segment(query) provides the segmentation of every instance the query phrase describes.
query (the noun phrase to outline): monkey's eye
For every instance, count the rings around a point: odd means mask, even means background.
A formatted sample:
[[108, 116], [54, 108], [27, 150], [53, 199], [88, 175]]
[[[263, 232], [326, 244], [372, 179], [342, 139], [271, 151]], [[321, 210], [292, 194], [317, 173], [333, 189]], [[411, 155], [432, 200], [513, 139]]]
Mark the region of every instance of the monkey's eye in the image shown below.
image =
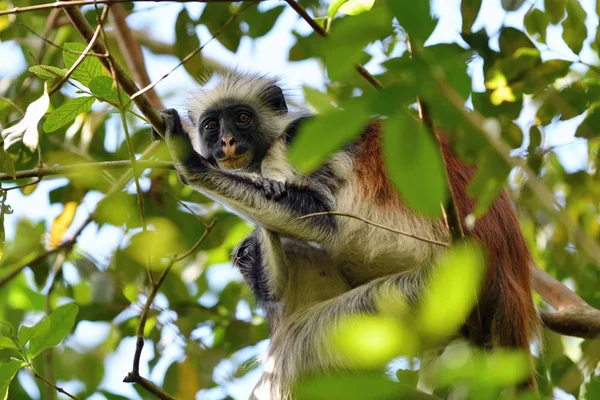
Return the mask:
[[218, 124], [216, 120], [208, 120], [204, 122], [203, 127], [205, 130], [212, 131], [217, 129], [218, 128]]
[[240, 124], [241, 125], [245, 125], [249, 123], [251, 118], [249, 114], [245, 112], [240, 112], [236, 117], [236, 123]]

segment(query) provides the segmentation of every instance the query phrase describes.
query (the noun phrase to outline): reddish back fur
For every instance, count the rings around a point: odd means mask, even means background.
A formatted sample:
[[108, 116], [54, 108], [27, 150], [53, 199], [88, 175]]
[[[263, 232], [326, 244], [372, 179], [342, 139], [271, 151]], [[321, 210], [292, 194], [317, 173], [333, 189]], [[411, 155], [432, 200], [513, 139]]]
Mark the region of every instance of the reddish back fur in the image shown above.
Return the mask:
[[[486, 248], [489, 262], [486, 278], [480, 299], [479, 310], [484, 333], [490, 337], [494, 346], [519, 348], [529, 353], [529, 346], [539, 327], [539, 319], [532, 299], [529, 266], [531, 256], [523, 237], [517, 217], [506, 192], [502, 193], [483, 217], [477, 220], [473, 229], [469, 230], [464, 223], [465, 217], [472, 212], [475, 201], [467, 196], [467, 188], [476, 171], [475, 166], [468, 166], [453, 155], [447, 140], [444, 136], [439, 135], [441, 146], [446, 164], [450, 183], [465, 233], [483, 243]], [[385, 172], [380, 144], [380, 123], [373, 123], [367, 129], [357, 144], [354, 170], [358, 178], [361, 194], [380, 204], [402, 206]]]

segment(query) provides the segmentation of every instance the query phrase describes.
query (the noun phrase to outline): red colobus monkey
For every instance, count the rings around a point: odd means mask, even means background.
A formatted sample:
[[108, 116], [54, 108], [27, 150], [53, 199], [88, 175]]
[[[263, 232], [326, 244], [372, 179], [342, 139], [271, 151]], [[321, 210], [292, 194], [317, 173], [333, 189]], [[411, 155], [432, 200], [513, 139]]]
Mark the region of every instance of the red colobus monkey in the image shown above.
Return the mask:
[[[301, 176], [286, 162], [286, 151], [299, 126], [309, 115], [289, 113], [284, 95], [276, 80], [252, 74], [229, 74], [221, 78], [214, 88], [200, 90], [190, 100], [189, 115], [194, 127], [188, 134], [184, 131], [177, 112], [172, 109], [161, 112], [166, 126], [165, 137], [180, 179], [254, 223], [257, 229], [236, 248], [234, 261], [258, 300], [266, 310], [271, 330], [271, 342], [265, 372], [253, 394], [257, 398], [292, 398], [294, 386], [303, 375], [311, 372], [335, 370], [342, 362], [325, 343], [325, 331], [346, 315], [375, 312], [375, 298], [392, 289], [400, 289], [413, 304], [422, 292], [428, 271], [436, 264], [443, 248], [430, 243], [388, 232], [352, 219], [325, 215], [299, 220], [301, 216], [317, 212], [336, 211], [356, 215], [434, 240], [449, 241], [449, 230], [443, 221], [432, 221], [413, 212], [399, 199], [385, 173], [380, 146], [380, 123], [370, 123], [360, 138], [332, 156], [326, 164], [310, 175]], [[504, 192], [484, 216], [467, 232], [486, 246], [489, 264], [479, 302], [483, 337], [490, 345], [520, 349], [529, 354], [530, 343], [538, 328], [539, 319], [532, 299], [528, 264], [531, 258], [508, 197]], [[443, 152], [452, 189], [462, 222], [475, 204], [465, 193], [476, 169], [457, 160], [442, 136]]]

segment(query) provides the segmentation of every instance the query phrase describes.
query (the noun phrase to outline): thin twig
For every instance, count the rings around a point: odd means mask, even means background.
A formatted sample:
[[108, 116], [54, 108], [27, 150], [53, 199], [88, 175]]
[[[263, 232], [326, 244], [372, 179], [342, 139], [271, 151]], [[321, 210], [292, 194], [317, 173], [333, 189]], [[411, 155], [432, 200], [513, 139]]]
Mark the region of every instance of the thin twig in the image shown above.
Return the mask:
[[[329, 36], [328, 32], [319, 25], [307, 12], [304, 7], [294, 0], [285, 0], [291, 8], [311, 26], [315, 32], [317, 32], [320, 36], [325, 37]], [[382, 83], [369, 72], [360, 64], [356, 63], [355, 67], [358, 73], [366, 79], [373, 87], [377, 88], [381, 88], [383, 87]]]
[[250, 7], [254, 5], [258, 4], [258, 1], [253, 1], [243, 5], [235, 14], [231, 15], [229, 19], [215, 32], [209, 40], [199, 47], [195, 49], [187, 55], [174, 67], [170, 71], [166, 73], [154, 82], [141, 89], [136, 93], [131, 96], [131, 100], [132, 100], [152, 89], [159, 83], [167, 77], [172, 73], [178, 68], [183, 65], [197, 54], [201, 52], [209, 43], [220, 35], [231, 23], [235, 21], [240, 14]]
[[51, 95], [60, 89], [64, 83], [68, 80], [71, 75], [75, 70], [83, 61], [91, 50], [99, 36], [101, 30], [103, 26], [103, 22], [108, 14], [109, 7], [106, 7], [103, 11], [100, 22], [93, 34], [88, 44], [83, 52], [69, 69], [66, 73], [53, 88], [49, 90], [48, 95]]
[[395, 233], [425, 242], [440, 246], [447, 247], [450, 245], [449, 243], [438, 241], [431, 239], [425, 238], [409, 233], [385, 226], [363, 218], [355, 215], [340, 212], [332, 211], [328, 211], [324, 212], [320, 212], [308, 214], [297, 218], [299, 220], [305, 219], [311, 217], [326, 215], [342, 216], [355, 219], [376, 227]]
[[1, 100], [7, 103], [18, 111], [23, 117], [25, 114], [24, 110], [11, 100], [7, 98], [0, 96], [0, 100]]
[[143, 387], [151, 393], [161, 399], [169, 400], [174, 399], [155, 385], [140, 376], [139, 371], [141, 356], [144, 345], [144, 332], [149, 312], [153, 302], [159, 290], [171, 269], [175, 263], [190, 255], [205, 239], [211, 231], [217, 221], [213, 220], [206, 228], [202, 235], [190, 250], [183, 254], [172, 257], [170, 261], [152, 288], [147, 298], [141, 313], [137, 329], [137, 337], [136, 348], [133, 361], [132, 371], [124, 378], [123, 382], [136, 383]]
[[[164, 2], [164, 0], [75, 0], [71, 1], [58, 1], [51, 3], [42, 4], [22, 7], [15, 7], [11, 9], [0, 11], [0, 16], [14, 14], [51, 9], [56, 9], [65, 8], [73, 6], [80, 6], [100, 4], [105, 4], [107, 5], [123, 3], [142, 2]], [[233, 0], [168, 0], [175, 3], [200, 2], [209, 3], [213, 2], [218, 3], [230, 2]], [[258, 0], [262, 2], [267, 0]]]
[[25, 262], [6, 275], [0, 279], [0, 289], [4, 286], [10, 281], [20, 274], [24, 269], [30, 265], [35, 264], [39, 262], [49, 256], [60, 251], [63, 251], [68, 243], [65, 242], [65, 244], [55, 248], [47, 251], [39, 255], [33, 259]]
[[14, 177], [5, 173], [0, 173], [0, 181], [12, 181], [27, 178], [39, 178], [47, 176], [60, 176], [76, 174], [89, 174], [90, 169], [105, 170], [132, 168], [147, 169], [145, 168], [158, 169], [174, 169], [173, 163], [168, 161], [137, 160], [134, 166], [130, 160], [120, 160], [118, 161], [92, 162], [50, 167], [35, 168], [27, 170], [17, 171]]
[[181, 200], [171, 193], [167, 191], [163, 192], [171, 197], [183, 207], [191, 213], [205, 228], [209, 225], [199, 216], [187, 205]]
[[87, 53], [80, 51], [68, 49], [55, 43], [44, 36], [39, 34], [33, 29], [25, 24], [21, 23], [17, 23], [26, 29], [31, 33], [46, 43], [64, 52], [71, 53], [71, 54], [80, 55], [85, 54], [89, 56], [100, 57], [107, 57], [107, 54], [99, 54], [92, 52], [87, 52]]
[[53, 388], [58, 392], [63, 394], [73, 400], [80, 400], [80, 399], [64, 390], [63, 388], [57, 386], [51, 382], [47, 380], [41, 375], [34, 370], [32, 368], [31, 370], [35, 378], [40, 380], [46, 384], [47, 385]]

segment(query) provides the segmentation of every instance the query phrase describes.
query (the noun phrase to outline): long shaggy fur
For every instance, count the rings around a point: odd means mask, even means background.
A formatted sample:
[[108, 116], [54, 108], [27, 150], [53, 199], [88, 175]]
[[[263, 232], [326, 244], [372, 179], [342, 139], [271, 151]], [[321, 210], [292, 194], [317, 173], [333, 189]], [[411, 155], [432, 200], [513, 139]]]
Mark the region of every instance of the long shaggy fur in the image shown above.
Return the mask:
[[[350, 218], [326, 216], [298, 220], [299, 216], [318, 211], [337, 211], [351, 214], [423, 237], [439, 241], [449, 241], [449, 230], [443, 221], [432, 221], [413, 212], [398, 197], [386, 174], [380, 147], [381, 122], [370, 124], [360, 139], [333, 156], [324, 167], [307, 177], [299, 176], [287, 162], [287, 146], [292, 135], [290, 130], [300, 116], [272, 107], [278, 93], [277, 80], [260, 75], [234, 73], [223, 76], [216, 83], [193, 94], [189, 103], [189, 117], [195, 122], [204, 111], [233, 104], [248, 104], [256, 109], [269, 138], [270, 146], [257, 173], [265, 178], [286, 182], [287, 196], [279, 201], [267, 198], [253, 186], [253, 176], [242, 173], [227, 173], [211, 168], [178, 164], [178, 170], [190, 184], [258, 225], [252, 246], [241, 245], [235, 262], [259, 298], [267, 299], [272, 340], [263, 375], [254, 393], [255, 398], [289, 399], [293, 397], [295, 387], [305, 375], [316, 372], [334, 372], [347, 367], [325, 343], [327, 329], [334, 329], [342, 316], [375, 312], [376, 298], [399, 289], [410, 303], [415, 303], [423, 291], [427, 276], [443, 252], [440, 246], [383, 230]], [[488, 342], [496, 346], [518, 348], [529, 354], [529, 345], [539, 329], [539, 320], [532, 300], [528, 265], [531, 258], [508, 196], [504, 192], [472, 230], [463, 227], [467, 233], [486, 246], [489, 264], [479, 306], [483, 334]], [[474, 203], [466, 194], [467, 186], [474, 176], [475, 168], [464, 164], [453, 155], [446, 140], [440, 135], [450, 181], [462, 221], [472, 211]], [[202, 139], [192, 135], [193, 146], [202, 154]]]

